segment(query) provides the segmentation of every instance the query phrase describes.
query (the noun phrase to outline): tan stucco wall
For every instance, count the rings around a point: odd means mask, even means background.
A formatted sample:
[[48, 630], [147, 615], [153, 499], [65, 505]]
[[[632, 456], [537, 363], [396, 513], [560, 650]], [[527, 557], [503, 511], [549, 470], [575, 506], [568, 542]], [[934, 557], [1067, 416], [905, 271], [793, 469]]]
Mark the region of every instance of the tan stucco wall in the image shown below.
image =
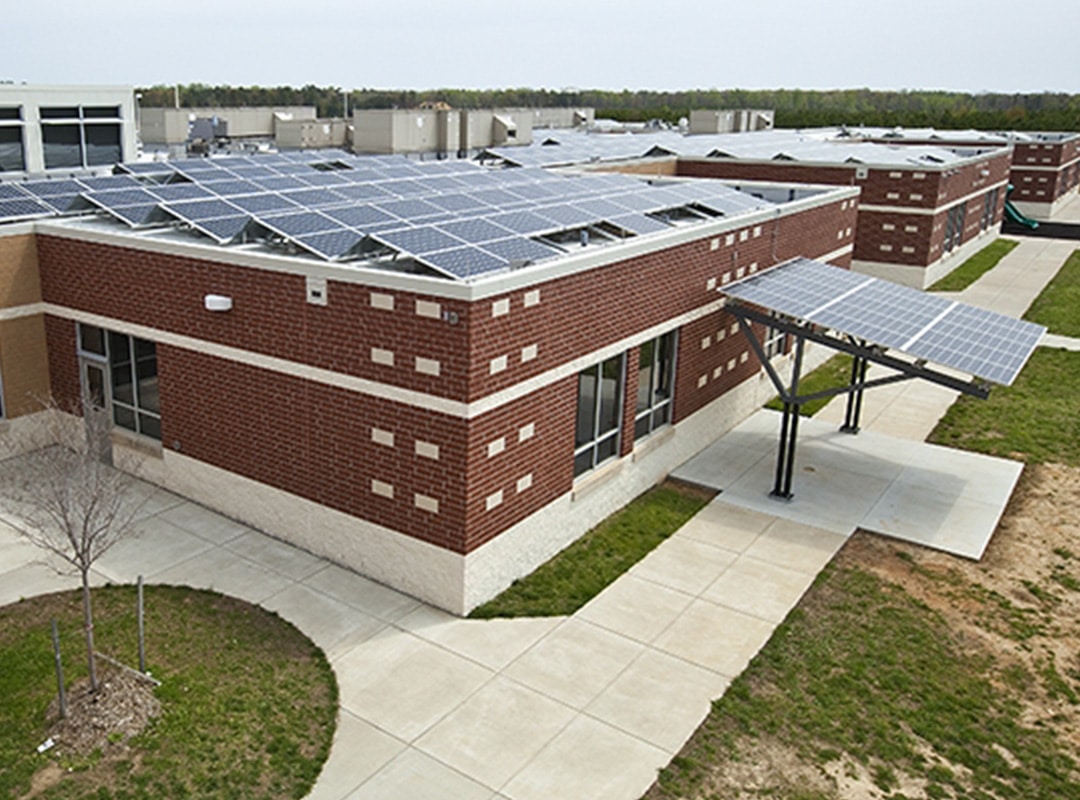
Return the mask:
[[41, 302], [41, 292], [38, 271], [36, 240], [33, 234], [0, 237], [0, 309], [11, 308]]

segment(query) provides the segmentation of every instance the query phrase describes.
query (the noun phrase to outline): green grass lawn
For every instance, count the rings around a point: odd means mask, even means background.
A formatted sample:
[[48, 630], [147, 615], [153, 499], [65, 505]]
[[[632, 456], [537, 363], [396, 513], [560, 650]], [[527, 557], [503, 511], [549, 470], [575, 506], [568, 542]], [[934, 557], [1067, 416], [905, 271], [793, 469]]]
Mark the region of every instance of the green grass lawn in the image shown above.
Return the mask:
[[[145, 588], [147, 667], [163, 684], [154, 692], [162, 707], [159, 717], [130, 741], [130, 752], [63, 759], [60, 767], [71, 770], [37, 798], [108, 798], [301, 798], [311, 789], [329, 752], [337, 717], [337, 684], [323, 653], [293, 626], [273, 613], [221, 594], [178, 587], [150, 586]], [[46, 709], [57, 693], [49, 629], [51, 617], [59, 619], [68, 686], [86, 675], [79, 593], [66, 592], [25, 600], [0, 608], [0, 798], [20, 798], [29, 790], [31, 777], [51, 760], [54, 753], [38, 754], [35, 749], [46, 737]], [[137, 665], [134, 586], [94, 589], [96, 643], [98, 651]]]
[[1080, 249], [1073, 252], [1051, 282], [1035, 300], [1025, 315], [1025, 319], [1044, 325], [1053, 333], [1065, 336], [1080, 337]]
[[475, 609], [470, 616], [476, 618], [570, 615], [581, 607], [678, 529], [708, 502], [710, 495], [704, 491], [670, 484], [666, 484], [650, 490], [607, 519], [529, 575], [516, 581], [501, 594]]
[[[836, 387], [850, 385], [852, 357], [844, 353], [839, 353], [829, 359], [814, 370], [800, 377], [798, 395], [807, 395]], [[831, 401], [833, 397], [827, 397], [802, 404], [799, 413], [803, 416], [812, 416]], [[778, 397], [765, 404], [767, 408], [782, 411], [783, 405]]]
[[[657, 785], [645, 796], [650, 799], [748, 797], [724, 780], [722, 792], [710, 786], [717, 763], [754, 760], [757, 743], [778, 744], [808, 770], [854, 763], [867, 771], [883, 797], [899, 800], [909, 797], [899, 791], [899, 772], [926, 782], [923, 797], [992, 800], [1057, 800], [1080, 797], [1074, 752], [1048, 728], [1026, 725], [1018, 718], [1016, 698], [1031, 676], [997, 672], [995, 662], [955, 635], [941, 615], [906, 593], [902, 588], [855, 566], [827, 567], [800, 606], [791, 613], [744, 673], [737, 677], [685, 749], [661, 773]], [[835, 795], [802, 787], [796, 774], [786, 774], [768, 789], [759, 788], [752, 796], [824, 800]]]
[[995, 266], [1001, 259], [1020, 244], [1014, 240], [999, 238], [969, 258], [953, 271], [931, 286], [928, 291], [956, 292], [962, 291]]
[[988, 454], [1020, 459], [1030, 462], [1058, 462], [1071, 465], [1080, 465], [1080, 353], [1039, 347], [1011, 387], [994, 386], [987, 401], [961, 396], [951, 407], [928, 437], [930, 442]]

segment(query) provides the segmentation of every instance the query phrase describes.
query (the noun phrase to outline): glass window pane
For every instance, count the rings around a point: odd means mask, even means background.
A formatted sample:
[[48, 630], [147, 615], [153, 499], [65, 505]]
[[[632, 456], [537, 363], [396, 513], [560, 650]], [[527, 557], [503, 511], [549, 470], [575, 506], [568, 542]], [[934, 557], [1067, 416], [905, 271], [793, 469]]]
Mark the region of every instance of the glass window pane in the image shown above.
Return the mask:
[[106, 355], [105, 338], [105, 332], [100, 328], [93, 326], [79, 324], [80, 342], [80, 349], [84, 352], [96, 354], [103, 357]]
[[114, 365], [131, 363], [131, 350], [130, 339], [128, 336], [110, 331], [108, 335], [109, 339], [109, 351], [110, 363]]
[[82, 167], [82, 152], [80, 140], [80, 127], [77, 123], [70, 125], [42, 125], [43, 148], [45, 167], [49, 169], [59, 168]]
[[623, 362], [622, 356], [617, 356], [604, 362], [603, 361], [600, 392], [600, 407], [598, 433], [601, 434], [618, 428], [620, 420], [622, 366]]
[[650, 407], [652, 390], [652, 368], [654, 359], [655, 339], [641, 345], [640, 354], [636, 410], [640, 412]]
[[83, 117], [88, 119], [91, 118], [97, 118], [116, 119], [120, 118], [120, 110], [119, 106], [85, 106], [83, 109]]
[[161, 438], [161, 424], [160, 419], [146, 414], [138, 414], [139, 433], [160, 440]]
[[154, 342], [137, 338], [134, 338], [133, 341], [135, 353], [135, 357], [140, 360], [149, 357], [156, 357], [156, 346]]
[[160, 414], [159, 383], [156, 371], [156, 362], [140, 362], [137, 367], [138, 383], [138, 397], [137, 404], [140, 409]]
[[115, 164], [121, 162], [120, 126], [116, 124], [88, 124], [85, 128], [86, 154], [86, 162], [88, 166], [93, 166]]
[[0, 171], [21, 171], [25, 169], [25, 160], [21, 126], [11, 126], [9, 127], [0, 127]]
[[635, 439], [640, 438], [651, 432], [650, 421], [650, 415], [646, 414], [640, 418], [635, 423], [635, 429], [634, 431]]
[[669, 401], [653, 411], [653, 424], [654, 428], [664, 425], [670, 422], [671, 404]]
[[590, 447], [589, 449], [575, 456], [574, 463], [574, 476], [576, 477], [591, 469], [593, 465], [592, 462], [593, 451]]
[[43, 107], [39, 109], [39, 115], [41, 119], [79, 119], [79, 109], [75, 106], [71, 107]]
[[136, 431], [136, 424], [135, 413], [129, 408], [119, 405], [113, 404], [113, 414], [115, 424], [126, 429]]
[[595, 436], [596, 382], [596, 367], [582, 371], [579, 375], [577, 420], [576, 426], [575, 447], [579, 447], [593, 440]]
[[14, 107], [4, 107], [0, 108], [0, 120], [21, 120], [22, 118], [21, 107], [16, 106]]
[[597, 456], [596, 460], [597, 464], [602, 462], [617, 455], [618, 439], [618, 435], [612, 435], [600, 441], [597, 445]]
[[131, 405], [135, 405], [134, 388], [132, 380], [131, 369], [129, 364], [123, 364], [118, 366], [114, 366], [111, 371], [112, 381], [112, 395], [114, 401]]

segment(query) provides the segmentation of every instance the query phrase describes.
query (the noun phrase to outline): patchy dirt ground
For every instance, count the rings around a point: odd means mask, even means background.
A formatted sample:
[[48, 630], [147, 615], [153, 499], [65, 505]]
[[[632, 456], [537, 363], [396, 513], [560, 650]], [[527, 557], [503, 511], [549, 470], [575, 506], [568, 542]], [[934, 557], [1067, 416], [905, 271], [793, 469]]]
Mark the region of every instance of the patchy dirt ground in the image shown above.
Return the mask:
[[[904, 588], [911, 595], [944, 617], [963, 651], [974, 657], [993, 657], [992, 681], [1017, 702], [1019, 718], [1025, 725], [1052, 730], [1072, 756], [1080, 759], [1080, 469], [1057, 465], [1027, 466], [1012, 500], [981, 562], [974, 562], [864, 532], [857, 533], [837, 556], [838, 566], [857, 566]], [[811, 800], [865, 800], [869, 798], [902, 798], [918, 800], [944, 795], [926, 793], [926, 781], [897, 770], [897, 783], [890, 791], [881, 791], [867, 768], [841, 756], [826, 763], [810, 761], [789, 743], [765, 737], [734, 741], [734, 756], [716, 753], [710, 775], [692, 797], [729, 800], [748, 800], [762, 796]], [[948, 769], [962, 781], [966, 768], [947, 762], [927, 748], [926, 763]], [[699, 754], [703, 742], [695, 743], [696, 734], [682, 752]], [[996, 746], [999, 756], [1016, 767], [1011, 752]], [[656, 786], [646, 797], [660, 796]]]
[[[54, 743], [49, 755], [66, 761], [85, 758], [99, 752], [102, 760], [116, 760], [131, 757], [128, 739], [142, 731], [160, 711], [160, 703], [154, 695], [154, 683], [129, 671], [117, 668], [99, 659], [99, 692], [91, 693], [88, 679], [81, 680], [69, 689], [67, 695], [67, 717], [60, 718], [58, 697], [48, 708], [46, 718], [52, 721], [47, 734]], [[61, 780], [65, 769], [54, 759], [34, 775], [30, 791], [19, 800], [31, 800]]]

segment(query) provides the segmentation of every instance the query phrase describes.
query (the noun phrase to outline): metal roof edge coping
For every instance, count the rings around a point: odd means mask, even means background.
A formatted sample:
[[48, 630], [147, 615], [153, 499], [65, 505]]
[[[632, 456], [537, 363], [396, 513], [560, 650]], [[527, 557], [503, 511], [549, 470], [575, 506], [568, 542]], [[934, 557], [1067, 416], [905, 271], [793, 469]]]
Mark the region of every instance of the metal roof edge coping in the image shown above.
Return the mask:
[[786, 165], [795, 164], [808, 167], [823, 167], [853, 169], [860, 167], [866, 167], [871, 169], [895, 171], [906, 170], [922, 172], [942, 172], [972, 165], [990, 158], [998, 157], [1012, 150], [1011, 146], [991, 148], [988, 152], [973, 156], [958, 156], [956, 161], [941, 164], [906, 162], [885, 162], [863, 161], [855, 162], [844, 160], [827, 161], [807, 160], [796, 158], [785, 159], [767, 158], [746, 158], [738, 156], [723, 158], [714, 158], [706, 156], [679, 156], [678, 161], [710, 163], [725, 162], [754, 165]]
[[[304, 276], [322, 277], [330, 280], [469, 302], [476, 301], [699, 240], [707, 240], [730, 231], [833, 203], [857, 193], [857, 187], [821, 185], [822, 193], [734, 216], [723, 216], [697, 224], [625, 241], [614, 247], [586, 248], [584, 252], [563, 256], [553, 262], [496, 274], [472, 283], [458, 282], [436, 277], [400, 273], [363, 266], [363, 261], [336, 264], [265, 252], [256, 252], [199, 241], [175, 241], [118, 229], [96, 229], [78, 222], [87, 218], [49, 219], [25, 223], [27, 232], [206, 261]], [[797, 184], [793, 188], [806, 189], [809, 185]], [[792, 184], [773, 182], [778, 187]], [[746, 181], [734, 181], [744, 186]], [[722, 179], [718, 183], [732, 183]]]

